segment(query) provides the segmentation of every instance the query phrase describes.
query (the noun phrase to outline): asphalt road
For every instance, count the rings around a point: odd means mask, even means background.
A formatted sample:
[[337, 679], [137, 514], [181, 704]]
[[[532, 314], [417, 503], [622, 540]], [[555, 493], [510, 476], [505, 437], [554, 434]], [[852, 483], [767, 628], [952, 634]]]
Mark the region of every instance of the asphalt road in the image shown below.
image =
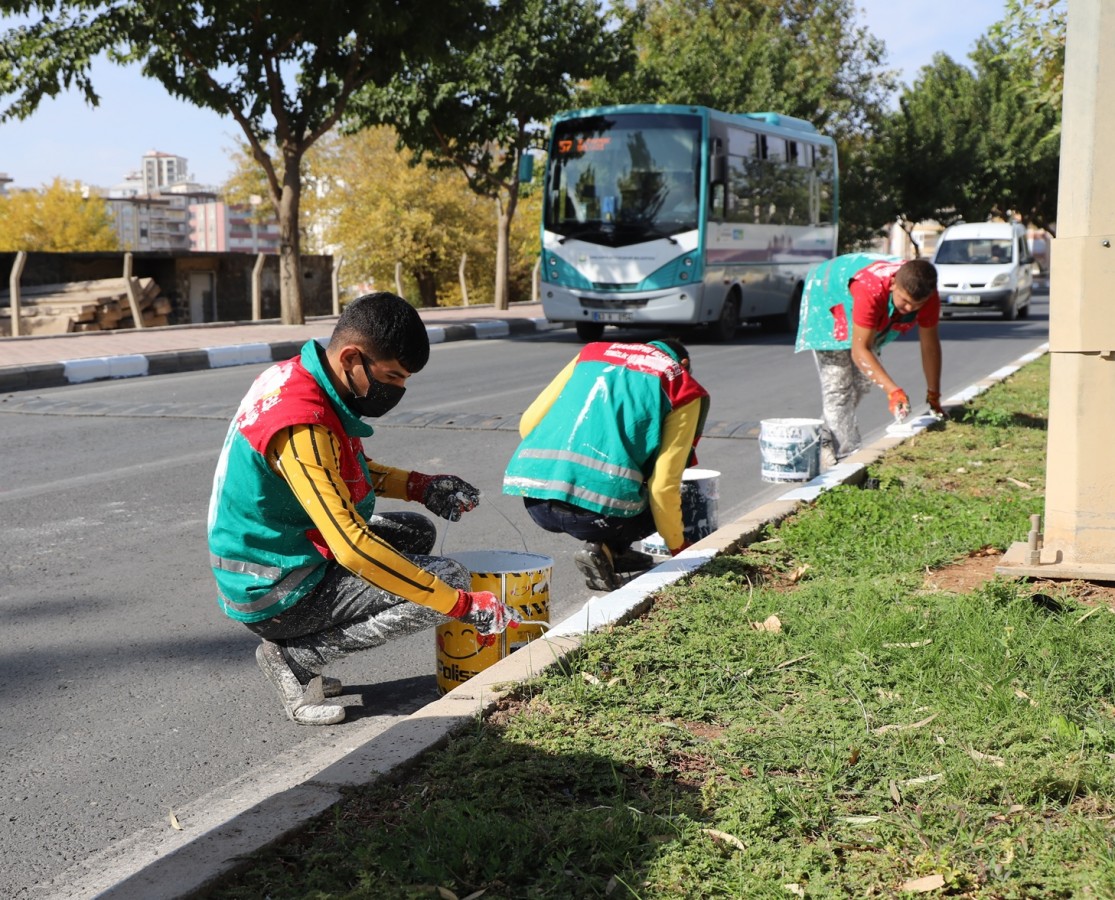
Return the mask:
[[[334, 671], [348, 686], [349, 718], [339, 726], [315, 729], [290, 724], [255, 665], [252, 633], [219, 615], [207, 562], [205, 522], [211, 474], [230, 414], [261, 365], [91, 384], [0, 396], [0, 612], [5, 640], [0, 648], [0, 811], [1, 897], [41, 897], [44, 883], [114, 842], [158, 821], [199, 829], [237, 796], [299, 780], [320, 759], [339, 753], [436, 697], [432, 632], [344, 661]], [[517, 443], [516, 417], [580, 346], [571, 330], [515, 339], [460, 342], [435, 346], [428, 369], [412, 378], [405, 398], [367, 443], [371, 457], [424, 472], [456, 472], [482, 488], [483, 503], [461, 523], [441, 528], [441, 551], [523, 549], [553, 557], [552, 622], [579, 608], [589, 595], [570, 560], [577, 542], [540, 532], [526, 516], [519, 501], [499, 494], [503, 466]], [[788, 489], [760, 481], [759, 422], [765, 418], [818, 416], [819, 392], [811, 357], [793, 353], [791, 338], [745, 329], [728, 345], [690, 341], [695, 374], [713, 394], [709, 425], [699, 449], [700, 467], [719, 471], [721, 525]], [[1012, 323], [977, 315], [943, 321], [946, 397], [1037, 347], [1048, 338], [1047, 296], [1038, 295], [1030, 319]], [[887, 348], [882, 361], [916, 401], [925, 395], [916, 339], [904, 338]], [[882, 432], [889, 418], [881, 393], [860, 406], [865, 440]]]

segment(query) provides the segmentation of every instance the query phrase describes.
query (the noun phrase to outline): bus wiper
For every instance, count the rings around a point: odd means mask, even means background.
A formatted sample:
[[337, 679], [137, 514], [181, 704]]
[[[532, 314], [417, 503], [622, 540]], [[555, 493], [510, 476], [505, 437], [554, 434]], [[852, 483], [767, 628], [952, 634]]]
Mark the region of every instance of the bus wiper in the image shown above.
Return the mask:
[[577, 239], [591, 235], [597, 235], [603, 232], [599, 223], [590, 223], [581, 225], [562, 235], [558, 239], [558, 244], [563, 244], [570, 239]]
[[652, 237], [663, 238], [667, 240], [671, 243], [677, 245], [678, 241], [669, 233], [659, 228], [655, 224], [648, 222], [639, 222], [637, 223], [632, 223], [634, 227], [639, 227], [645, 235]]

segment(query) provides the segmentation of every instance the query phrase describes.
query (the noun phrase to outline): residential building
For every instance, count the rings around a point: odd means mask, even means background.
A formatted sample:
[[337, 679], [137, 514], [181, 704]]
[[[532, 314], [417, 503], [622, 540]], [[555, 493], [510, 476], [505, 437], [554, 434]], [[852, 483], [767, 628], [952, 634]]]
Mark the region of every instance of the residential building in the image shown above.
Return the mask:
[[246, 205], [229, 204], [214, 197], [209, 199], [191, 202], [189, 209], [191, 249], [195, 251], [222, 252], [279, 253], [280, 235], [278, 223], [274, 221], [260, 221], [258, 215], [258, 204]]

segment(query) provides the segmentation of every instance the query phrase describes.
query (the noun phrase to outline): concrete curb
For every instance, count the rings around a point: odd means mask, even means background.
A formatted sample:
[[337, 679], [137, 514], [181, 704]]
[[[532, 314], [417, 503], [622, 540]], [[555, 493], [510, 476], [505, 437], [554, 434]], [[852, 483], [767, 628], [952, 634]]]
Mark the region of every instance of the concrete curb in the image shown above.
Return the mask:
[[[0, 366], [0, 393], [86, 383], [94, 381], [184, 372], [281, 361], [298, 354], [302, 341], [283, 341], [219, 345], [203, 348], [82, 358], [30, 365]], [[435, 344], [463, 340], [498, 338], [546, 332], [567, 327], [541, 318], [485, 319], [469, 323], [426, 327], [430, 343]], [[327, 332], [316, 339], [324, 343], [329, 337]]]
[[[926, 417], [895, 429], [835, 467], [733, 521], [614, 592], [591, 599], [581, 608], [534, 641], [307, 777], [196, 836], [170, 831], [163, 822], [141, 831], [63, 873], [48, 887], [56, 898], [112, 898], [116, 900], [172, 900], [187, 897], [250, 863], [245, 857], [298, 832], [307, 822], [339, 802], [346, 787], [368, 784], [383, 776], [397, 777], [423, 753], [444, 745], [454, 734], [493, 711], [498, 701], [550, 668], [563, 663], [580, 648], [586, 634], [635, 619], [650, 607], [654, 592], [698, 570], [721, 553], [745, 547], [772, 526], [837, 485], [863, 483], [868, 466], [905, 440], [937, 424]], [[942, 402], [946, 408], [960, 406], [1049, 351], [1047, 343]]]

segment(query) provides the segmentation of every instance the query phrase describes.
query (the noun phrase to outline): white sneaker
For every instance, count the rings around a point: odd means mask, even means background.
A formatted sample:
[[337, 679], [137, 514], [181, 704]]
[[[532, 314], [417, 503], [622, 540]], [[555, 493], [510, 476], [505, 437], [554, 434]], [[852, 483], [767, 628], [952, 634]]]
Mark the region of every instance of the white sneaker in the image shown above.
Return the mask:
[[329, 725], [341, 722], [345, 716], [344, 706], [324, 703], [325, 696], [322, 676], [314, 676], [304, 688], [290, 667], [280, 646], [271, 641], [263, 640], [256, 651], [257, 664], [278, 693], [288, 717], [297, 724], [312, 725]]

